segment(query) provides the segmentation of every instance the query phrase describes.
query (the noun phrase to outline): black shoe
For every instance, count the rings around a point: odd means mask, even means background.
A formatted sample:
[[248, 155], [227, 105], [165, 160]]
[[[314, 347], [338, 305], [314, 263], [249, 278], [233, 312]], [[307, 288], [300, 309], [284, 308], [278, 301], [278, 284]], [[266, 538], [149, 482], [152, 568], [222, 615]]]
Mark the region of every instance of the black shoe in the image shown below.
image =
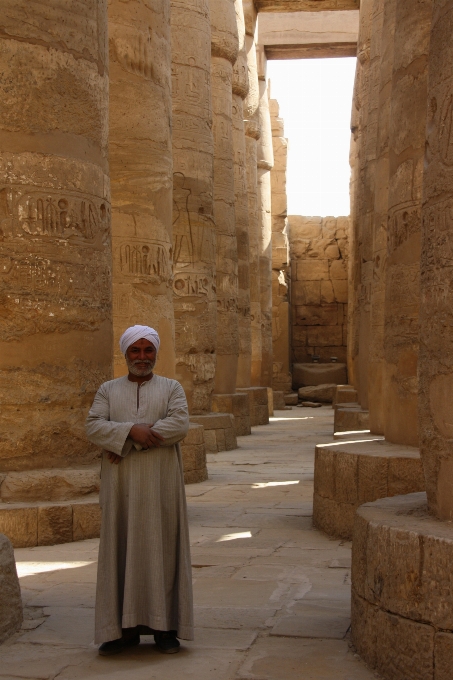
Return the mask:
[[176, 631], [159, 631], [154, 634], [154, 639], [157, 647], [162, 653], [171, 654], [179, 652], [180, 644], [178, 640]]
[[140, 636], [137, 632], [135, 635], [121, 638], [103, 643], [99, 646], [98, 652], [100, 655], [104, 655], [106, 656], [116, 654], [122, 652], [126, 648], [140, 644]]

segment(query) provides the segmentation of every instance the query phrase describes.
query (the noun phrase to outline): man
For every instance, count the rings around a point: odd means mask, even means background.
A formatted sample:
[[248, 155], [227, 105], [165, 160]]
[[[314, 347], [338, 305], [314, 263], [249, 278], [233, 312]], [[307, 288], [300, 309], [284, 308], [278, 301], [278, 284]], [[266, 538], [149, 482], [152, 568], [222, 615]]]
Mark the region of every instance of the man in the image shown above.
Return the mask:
[[119, 342], [129, 370], [128, 375], [105, 383], [98, 390], [86, 422], [86, 432], [90, 441], [103, 448], [100, 501], [102, 516], [95, 612], [95, 641], [101, 655], [111, 655], [140, 642], [140, 634], [152, 634], [160, 651], [170, 654], [179, 651], [178, 638], [193, 640], [193, 615], [190, 553], [182, 458], [178, 442], [184, 438], [189, 428], [188, 406], [183, 389], [178, 382], [153, 374], [160, 341], [157, 332], [148, 326], [136, 325], [126, 330]]

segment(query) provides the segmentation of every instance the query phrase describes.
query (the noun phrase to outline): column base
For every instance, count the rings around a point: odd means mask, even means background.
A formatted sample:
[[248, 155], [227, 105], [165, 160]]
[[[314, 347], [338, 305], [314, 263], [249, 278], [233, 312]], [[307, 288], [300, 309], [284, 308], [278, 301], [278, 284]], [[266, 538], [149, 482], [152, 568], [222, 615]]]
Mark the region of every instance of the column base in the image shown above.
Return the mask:
[[269, 422], [269, 415], [268, 394], [267, 387], [249, 387], [247, 388], [237, 388], [237, 392], [243, 393], [247, 394], [249, 398], [250, 418], [251, 427], [270, 423]]
[[334, 408], [334, 433], [339, 432], [350, 431], [369, 430], [369, 411], [362, 409], [359, 404], [354, 404], [336, 404]]
[[208, 479], [208, 473], [206, 459], [206, 450], [203, 426], [195, 423], [191, 422], [189, 426], [189, 431], [184, 440], [180, 443], [184, 470], [184, 483], [187, 484], [199, 483]]
[[422, 491], [425, 487], [425, 483], [419, 449], [392, 444], [381, 439], [373, 440], [371, 435], [369, 441], [341, 442], [316, 446], [314, 480], [313, 521], [315, 526], [330, 536], [352, 540], [355, 512], [360, 505], [382, 498]]
[[274, 410], [285, 410], [286, 406], [284, 396], [285, 393], [282, 391], [275, 391], [274, 389], [273, 394], [273, 404]]
[[453, 526], [428, 515], [425, 493], [418, 493], [384, 499], [361, 506], [357, 511], [354, 528], [352, 571], [352, 642], [363, 659], [387, 680], [450, 680], [452, 676], [453, 656], [453, 617], [452, 596]]
[[232, 394], [214, 394], [212, 397], [212, 410], [216, 413], [231, 413], [234, 419], [235, 436], [245, 436], [251, 434], [250, 413], [249, 401], [247, 395], [237, 392]]
[[206, 453], [216, 453], [237, 448], [237, 441], [235, 431], [234, 415], [228, 413], [212, 413], [204, 415], [190, 415], [190, 422], [195, 423], [204, 427], [204, 440], [206, 449]]

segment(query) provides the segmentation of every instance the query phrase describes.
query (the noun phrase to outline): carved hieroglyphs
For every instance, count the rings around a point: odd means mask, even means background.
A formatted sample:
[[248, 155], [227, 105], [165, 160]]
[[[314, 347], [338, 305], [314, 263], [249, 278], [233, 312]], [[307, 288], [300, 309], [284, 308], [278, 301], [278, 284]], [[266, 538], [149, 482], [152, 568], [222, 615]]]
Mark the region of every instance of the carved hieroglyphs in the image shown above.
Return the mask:
[[235, 212], [238, 260], [238, 313], [239, 351], [236, 386], [241, 387], [250, 387], [251, 375], [251, 329], [250, 296], [249, 237], [248, 189], [247, 180], [245, 130], [244, 121], [244, 100], [247, 95], [249, 88], [246, 47], [245, 42], [245, 25], [242, 0], [235, 0], [235, 7], [239, 44], [238, 56], [233, 69], [233, 93], [232, 108], [233, 130], [234, 172]]
[[262, 347], [260, 286], [260, 234], [258, 210], [257, 183], [257, 141], [260, 135], [258, 116], [259, 100], [259, 87], [255, 35], [256, 31], [257, 17], [253, 2], [243, 0], [246, 32], [245, 41], [246, 45], [249, 89], [244, 105], [244, 115], [246, 142], [246, 159], [249, 221], [249, 261], [250, 283], [251, 334], [252, 350], [251, 373], [251, 384], [255, 386], [261, 386], [261, 369]]
[[214, 219], [216, 227], [217, 333], [217, 354], [215, 384], [215, 393], [226, 394], [235, 392], [239, 347], [238, 315], [238, 257], [235, 218], [234, 161], [233, 156], [232, 109], [232, 85], [233, 67], [238, 55], [238, 35], [234, 0], [210, 0], [211, 24], [211, 75], [214, 151]]
[[170, 3], [166, 0], [158, 0], [151, 5], [145, 0], [137, 0], [137, 12], [132, 12], [128, 3], [112, 0], [109, 5], [110, 99], [109, 121], [110, 165], [112, 196], [113, 281], [114, 306], [115, 376], [126, 374], [127, 368], [116, 342], [127, 327], [136, 323], [154, 326], [160, 334], [161, 344], [156, 371], [170, 377], [174, 375], [174, 327], [172, 273], [173, 252], [171, 234], [172, 214], [171, 78], [170, 25]]
[[258, 112], [260, 135], [257, 146], [257, 188], [260, 243], [259, 251], [260, 261], [260, 292], [262, 348], [261, 361], [261, 385], [270, 387], [272, 383], [273, 364], [272, 359], [272, 229], [271, 206], [271, 170], [274, 164], [271, 125], [269, 106], [269, 95], [266, 78], [265, 65], [263, 63], [263, 73], [259, 75], [259, 92], [260, 96]]
[[453, 23], [453, 6], [451, 2], [435, 0], [433, 4], [433, 16], [430, 40], [427, 135], [423, 187], [420, 322], [420, 411], [420, 443], [430, 509], [440, 519], [453, 520], [453, 460], [452, 449], [453, 429], [451, 411], [453, 392], [453, 358], [452, 333], [453, 313], [452, 309], [453, 289], [452, 261], [453, 257], [453, 81], [451, 69], [453, 46], [451, 39]]
[[[99, 454], [84, 438], [83, 423], [98, 385], [111, 376], [111, 290], [110, 205], [107, 152], [108, 90], [106, 1], [81, 1], [67, 10], [55, 0], [33, 5], [33, 22], [24, 21], [30, 6], [25, 0], [2, 3], [2, 31], [0, 41], [1, 77], [0, 236], [0, 284], [2, 313], [0, 317], [0, 369], [2, 412], [2, 450], [0, 456], [0, 471], [75, 465], [92, 461]], [[49, 23], [49, 16], [62, 18]]]
[[208, 413], [211, 409], [211, 397], [214, 386], [216, 351], [216, 236], [213, 215], [213, 148], [210, 63], [211, 57], [211, 32], [208, 0], [201, 0], [196, 3], [190, 0], [171, 0], [172, 63], [172, 110], [173, 118], [172, 137], [173, 159], [173, 256], [174, 264], [173, 299], [175, 318], [176, 377], [184, 387], [188, 400], [190, 413]]

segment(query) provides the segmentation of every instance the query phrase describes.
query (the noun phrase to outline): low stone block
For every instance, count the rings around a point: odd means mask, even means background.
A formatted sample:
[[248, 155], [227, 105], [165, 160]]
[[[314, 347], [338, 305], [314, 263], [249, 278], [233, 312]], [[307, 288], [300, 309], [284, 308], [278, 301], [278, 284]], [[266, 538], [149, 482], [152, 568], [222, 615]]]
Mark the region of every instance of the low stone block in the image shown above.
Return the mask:
[[324, 384], [322, 385], [314, 386], [310, 386], [299, 388], [298, 393], [299, 398], [306, 400], [324, 403], [332, 403], [333, 401], [336, 389], [336, 384]]
[[9, 503], [18, 502], [36, 501], [55, 502], [76, 499], [94, 493], [99, 493], [100, 483], [100, 468], [97, 466], [93, 468], [79, 469], [54, 469], [32, 470], [8, 473], [1, 485], [0, 490], [1, 501]]
[[189, 430], [185, 438], [181, 442], [181, 446], [190, 445], [200, 445], [204, 444], [204, 428], [203, 426], [193, 422], [189, 423]]
[[333, 402], [334, 406], [336, 404], [358, 403], [358, 394], [356, 389], [351, 385], [337, 385], [335, 394]]
[[212, 400], [212, 409], [214, 412], [227, 413], [231, 413], [234, 417], [235, 436], [246, 436], [251, 434], [250, 415], [250, 406], [248, 396], [239, 392], [233, 394], [220, 395], [214, 394]]
[[236, 435], [234, 429], [230, 428], [225, 430], [224, 431], [224, 435], [225, 449], [223, 450], [233, 450], [237, 448], [237, 442]]
[[35, 506], [28, 507], [22, 504], [18, 505], [12, 505], [2, 504], [0, 507], [0, 532], [6, 535], [11, 542], [14, 548], [27, 547], [32, 547], [38, 545], [38, 508]]
[[369, 412], [360, 408], [361, 407], [347, 406], [337, 404], [335, 407], [334, 424], [334, 432], [350, 431], [369, 430]]
[[250, 422], [252, 427], [265, 424], [268, 424], [269, 420], [268, 399], [267, 387], [250, 387], [248, 388], [237, 388], [237, 392], [248, 394], [249, 399], [250, 415]]
[[12, 544], [8, 538], [0, 533], [0, 644], [6, 640], [18, 630], [20, 629], [23, 619], [23, 611], [19, 581], [18, 579]]
[[208, 473], [207, 469], [198, 469], [184, 472], [184, 484], [193, 484], [202, 482], [208, 480]]
[[275, 410], [285, 410], [285, 406], [286, 406], [284, 399], [284, 392], [282, 391], [274, 391], [273, 398], [274, 411]]
[[267, 387], [268, 407], [268, 414], [271, 418], [274, 414], [274, 406], [273, 395], [273, 391], [271, 387]]
[[434, 680], [451, 680], [453, 664], [453, 633], [437, 633], [435, 637], [434, 646], [434, 661], [435, 671]]
[[72, 524], [73, 516], [72, 504], [59, 504], [61, 505], [43, 506], [38, 506], [38, 545], [52, 545], [70, 542], [73, 540], [73, 528]]
[[298, 394], [296, 393], [289, 393], [284, 395], [284, 397], [285, 405], [290, 406], [297, 406], [298, 402]]
[[92, 538], [97, 538], [100, 536], [101, 518], [101, 510], [98, 500], [88, 503], [73, 503], [72, 508], [73, 534], [72, 540], [77, 541]]

